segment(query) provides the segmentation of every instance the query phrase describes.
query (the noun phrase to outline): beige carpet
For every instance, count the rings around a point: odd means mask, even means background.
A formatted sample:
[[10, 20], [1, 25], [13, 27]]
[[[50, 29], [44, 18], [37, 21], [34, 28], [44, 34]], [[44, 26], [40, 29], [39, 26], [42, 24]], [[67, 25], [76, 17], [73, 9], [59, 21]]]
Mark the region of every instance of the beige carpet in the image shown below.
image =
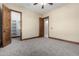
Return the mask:
[[46, 38], [39, 38], [27, 40], [21, 41], [20, 42], [19, 38], [15, 38], [17, 39], [12, 39], [12, 43], [4, 48], [0, 48], [0, 55], [3, 56], [79, 56], [79, 45], [65, 42], [57, 40], [50, 39]]

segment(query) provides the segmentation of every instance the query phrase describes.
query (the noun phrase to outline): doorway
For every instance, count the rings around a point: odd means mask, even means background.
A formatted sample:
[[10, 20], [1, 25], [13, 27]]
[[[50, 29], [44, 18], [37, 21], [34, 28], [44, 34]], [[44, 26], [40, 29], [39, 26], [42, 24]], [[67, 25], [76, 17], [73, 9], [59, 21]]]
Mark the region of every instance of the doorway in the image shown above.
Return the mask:
[[[3, 48], [4, 47], [11, 43], [11, 39], [12, 39], [12, 37], [19, 37], [21, 41], [22, 40], [22, 12], [17, 11], [9, 9], [7, 6], [4, 5], [4, 4], [2, 5], [2, 23], [1, 23], [2, 25], [1, 25], [1, 28], [2, 28], [1, 34], [2, 33], [2, 37], [1, 37], [2, 39], [1, 39], [1, 43]], [[14, 25], [12, 25], [12, 22]], [[15, 19], [16, 21], [14, 21]], [[17, 22], [17, 25], [16, 25]], [[13, 32], [13, 35], [12, 32]], [[12, 28], [12, 27], [14, 27]], [[14, 32], [16, 32], [14, 33]], [[14, 23], [13, 22], [14, 22]], [[16, 31], [15, 31], [16, 30]], [[18, 30], [18, 31], [17, 30]], [[13, 31], [14, 31], [14, 32]], [[15, 33], [16, 33], [16, 34]], [[14, 34], [15, 34], [15, 35]], [[13, 36], [14, 35], [14, 36]]]
[[44, 20], [44, 37], [47, 38], [49, 37], [49, 17], [45, 17]]
[[48, 38], [48, 18], [47, 16], [44, 20], [44, 37], [47, 38]]
[[22, 35], [21, 30], [21, 26], [22, 20], [21, 22], [22, 13], [18, 11], [12, 10], [11, 11], [11, 39], [16, 39], [14, 40], [18, 39], [22, 40], [21, 35], [22, 37], [21, 33]]
[[49, 15], [48, 17], [40, 18], [39, 19], [39, 37], [43, 37], [48, 38], [49, 36]]

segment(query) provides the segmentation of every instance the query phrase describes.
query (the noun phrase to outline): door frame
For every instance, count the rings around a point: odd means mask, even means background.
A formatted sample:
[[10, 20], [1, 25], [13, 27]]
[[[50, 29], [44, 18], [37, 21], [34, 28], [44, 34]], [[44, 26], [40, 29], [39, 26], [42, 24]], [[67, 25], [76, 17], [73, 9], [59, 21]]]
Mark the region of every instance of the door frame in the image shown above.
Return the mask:
[[15, 12], [20, 13], [20, 39], [22, 42], [22, 12], [11, 9], [9, 10]]
[[[49, 16], [45, 17], [41, 18], [43, 17], [38, 18], [40, 19], [40, 18], [44, 21], [44, 19], [48, 19], [48, 39], [49, 37]], [[40, 24], [39, 25], [39, 37], [41, 37], [40, 34]], [[42, 28], [41, 29], [43, 29], [44, 32], [43, 33], [44, 35], [45, 30], [46, 29]], [[42, 23], [44, 24], [46, 22]], [[42, 36], [43, 38], [44, 36], [45, 35]], [[44, 25], [42, 26], [44, 27]], [[40, 20], [39, 22], [40, 23]]]
[[[48, 19], [48, 39], [49, 37], [49, 16], [45, 17], [44, 18], [44, 19]], [[45, 33], [45, 28], [44, 31]], [[45, 22], [44, 21], [44, 23], [45, 23]]]

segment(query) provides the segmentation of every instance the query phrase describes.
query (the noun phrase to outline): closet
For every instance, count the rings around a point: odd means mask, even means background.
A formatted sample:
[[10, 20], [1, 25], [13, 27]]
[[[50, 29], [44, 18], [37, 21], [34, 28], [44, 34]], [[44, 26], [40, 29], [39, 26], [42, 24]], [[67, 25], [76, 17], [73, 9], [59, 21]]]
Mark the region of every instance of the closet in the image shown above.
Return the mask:
[[22, 32], [20, 31], [22, 31], [21, 27], [22, 27], [21, 23], [22, 17], [22, 12], [16, 11], [8, 8], [6, 4], [0, 4], [0, 47], [4, 47], [11, 43], [12, 36], [13, 37], [19, 37], [20, 40], [22, 40]]
[[17, 38], [15, 37], [20, 37], [20, 13], [19, 12], [11, 11], [11, 37]]

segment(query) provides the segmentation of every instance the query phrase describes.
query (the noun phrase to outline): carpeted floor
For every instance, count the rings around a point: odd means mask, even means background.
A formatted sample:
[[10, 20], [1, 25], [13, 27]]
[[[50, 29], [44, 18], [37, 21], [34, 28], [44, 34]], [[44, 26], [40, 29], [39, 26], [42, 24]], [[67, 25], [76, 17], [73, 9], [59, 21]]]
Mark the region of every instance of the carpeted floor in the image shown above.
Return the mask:
[[0, 56], [79, 56], [79, 45], [65, 42], [57, 40], [50, 39], [46, 38], [37, 38], [28, 40], [20, 41], [19, 38], [15, 38], [17, 39], [12, 39], [12, 43], [9, 45], [3, 48], [0, 48]]

